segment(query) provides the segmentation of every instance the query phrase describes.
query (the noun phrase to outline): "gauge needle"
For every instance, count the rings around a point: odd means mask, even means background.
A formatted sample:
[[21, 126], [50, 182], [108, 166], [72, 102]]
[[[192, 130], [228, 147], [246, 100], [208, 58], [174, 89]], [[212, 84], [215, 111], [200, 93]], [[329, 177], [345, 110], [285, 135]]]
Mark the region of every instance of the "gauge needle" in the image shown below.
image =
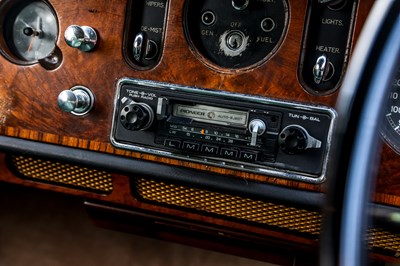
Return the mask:
[[36, 36], [32, 36], [28, 47], [27, 52], [28, 54], [30, 52], [33, 46], [33, 42], [34, 43], [36, 38], [34, 37]]
[[42, 36], [42, 18], [40, 17], [38, 17], [37, 23], [37, 27], [36, 32], [37, 30], [37, 34], [36, 37], [37, 35], [40, 39]]

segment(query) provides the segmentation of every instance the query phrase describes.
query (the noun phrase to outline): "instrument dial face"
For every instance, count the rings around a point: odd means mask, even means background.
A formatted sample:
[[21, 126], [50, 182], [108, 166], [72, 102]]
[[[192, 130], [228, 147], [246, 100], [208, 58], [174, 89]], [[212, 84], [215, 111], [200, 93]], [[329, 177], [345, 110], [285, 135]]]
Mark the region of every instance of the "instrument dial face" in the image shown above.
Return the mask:
[[51, 7], [46, 3], [42, 1], [28, 1], [30, 2], [18, 1], [20, 2], [11, 7], [5, 19], [4, 24], [5, 26], [3, 35], [8, 48], [8, 59], [17, 63], [34, 63], [49, 56], [55, 50], [58, 34], [58, 26], [55, 14]]
[[382, 129], [381, 132], [383, 137], [389, 146], [391, 146], [396, 152], [400, 154], [400, 70], [399, 70], [393, 82], [388, 99], [385, 109], [384, 118], [382, 125]]

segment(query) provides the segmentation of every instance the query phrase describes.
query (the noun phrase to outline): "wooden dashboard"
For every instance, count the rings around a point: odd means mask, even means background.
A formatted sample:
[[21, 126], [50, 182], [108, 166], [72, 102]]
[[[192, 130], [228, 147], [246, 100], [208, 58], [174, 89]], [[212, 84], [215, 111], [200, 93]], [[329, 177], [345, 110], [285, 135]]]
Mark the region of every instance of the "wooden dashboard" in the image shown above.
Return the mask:
[[[52, 0], [48, 2], [53, 8], [58, 19], [59, 36], [56, 44], [62, 54], [62, 64], [53, 70], [47, 70], [38, 64], [18, 65], [0, 55], [0, 131], [2, 144], [0, 181], [61, 192], [82, 197], [86, 202], [89, 212], [102, 226], [110, 226], [106, 213], [113, 213], [122, 229], [234, 253], [241, 251], [246, 256], [287, 264], [295, 257], [302, 257], [299, 252], [314, 253], [318, 244], [318, 235], [321, 218], [319, 212], [327, 182], [313, 184], [171, 158], [115, 148], [110, 141], [115, 94], [118, 80], [126, 77], [257, 96], [303, 104], [319, 105], [335, 108], [338, 91], [321, 96], [307, 92], [299, 82], [299, 61], [301, 57], [309, 3], [305, 0], [288, 1], [289, 21], [283, 41], [273, 56], [261, 64], [249, 69], [233, 69], [229, 71], [221, 71], [204, 63], [188, 44], [183, 27], [184, 0], [170, 0], [166, 17], [162, 54], [158, 63], [151, 69], [133, 69], [124, 58], [123, 46], [127, 1], [103, 0]], [[383, 145], [378, 177], [373, 202], [386, 208], [400, 208], [400, 158], [389, 146]], [[110, 179], [111, 189], [76, 186], [72, 184], [35, 178], [31, 171], [44, 171], [45, 164], [49, 172], [64, 165], [66, 171], [75, 166], [85, 169], [82, 175], [89, 176], [88, 184], [98, 174]], [[57, 98], [61, 91], [69, 89], [79, 84], [90, 89], [96, 98], [93, 109], [86, 116], [77, 116], [61, 111], [57, 103]], [[90, 52], [83, 52], [68, 46], [62, 36], [69, 25], [88, 25], [95, 29], [99, 38], [96, 49]], [[384, 239], [399, 239], [400, 235], [379, 227], [371, 236], [374, 249], [374, 258], [389, 261], [396, 261], [400, 247], [387, 244]], [[374, 0], [359, 0], [356, 12], [352, 43], [353, 49]], [[246, 189], [240, 192], [240, 185], [247, 187], [248, 182], [254, 185], [267, 185], [276, 194], [246, 194]], [[287, 201], [287, 197], [279, 198], [279, 188], [294, 194], [310, 193], [311, 196], [299, 196], [318, 203], [309, 204], [307, 199], [299, 202]], [[212, 179], [222, 182], [240, 184], [229, 192], [222, 190], [223, 185], [212, 187]], [[265, 247], [278, 244], [282, 250], [274, 255], [274, 248], [265, 253], [259, 252]], [[252, 218], [246, 208], [263, 213], [264, 218]], [[284, 216], [270, 221], [266, 221], [275, 211], [282, 212]], [[296, 225], [282, 225], [278, 219], [294, 220]], [[35, 170], [27, 170], [26, 164], [40, 166]], [[203, 178], [208, 182], [193, 181], [191, 177]], [[238, 208], [233, 215], [229, 216], [229, 208]], [[285, 258], [276, 254], [287, 254], [291, 256]], [[147, 220], [153, 221], [152, 226], [146, 225]], [[201, 199], [209, 203], [200, 205]], [[295, 213], [291, 210], [292, 206], [298, 209]], [[178, 175], [180, 180], [173, 180]]]

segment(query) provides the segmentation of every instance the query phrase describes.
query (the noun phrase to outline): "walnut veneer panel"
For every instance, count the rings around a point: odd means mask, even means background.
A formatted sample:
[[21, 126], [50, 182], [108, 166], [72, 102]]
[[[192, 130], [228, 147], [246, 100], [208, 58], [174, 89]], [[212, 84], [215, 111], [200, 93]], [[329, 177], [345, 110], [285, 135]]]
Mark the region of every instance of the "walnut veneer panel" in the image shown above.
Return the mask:
[[[290, 1], [290, 22], [287, 35], [276, 55], [263, 65], [250, 71], [227, 74], [218, 73], [208, 68], [199, 61], [190, 49], [185, 39], [182, 26], [182, 16], [183, 0], [170, 0], [170, 4], [165, 35], [164, 53], [159, 64], [154, 69], [147, 71], [136, 71], [129, 67], [122, 56], [122, 40], [125, 16], [126, 0], [50, 0], [59, 18], [60, 37], [57, 44], [63, 54], [63, 61], [60, 67], [52, 71], [47, 71], [38, 65], [26, 66], [16, 66], [0, 56], [0, 134], [84, 149], [116, 154], [209, 171], [302, 189], [322, 191], [324, 186], [313, 185], [192, 163], [114, 149], [111, 145], [109, 139], [116, 83], [119, 78], [126, 77], [145, 79], [262, 96], [299, 102], [334, 106], [337, 93], [323, 97], [312, 96], [303, 90], [297, 79], [297, 69], [300, 53], [307, 1], [303, 0]], [[400, 188], [398, 184], [400, 169], [399, 156], [385, 148], [378, 183], [377, 198], [379, 202], [400, 206]], [[95, 108], [86, 117], [77, 117], [60, 111], [57, 105], [57, 96], [63, 90], [68, 89], [78, 84], [86, 86], [92, 90], [96, 97]], [[66, 45], [63, 39], [63, 33], [68, 26], [73, 24], [93, 26], [99, 34], [100, 40], [97, 50], [89, 53], [83, 53]], [[373, 0], [361, 0], [356, 23], [355, 40], [359, 33]]]

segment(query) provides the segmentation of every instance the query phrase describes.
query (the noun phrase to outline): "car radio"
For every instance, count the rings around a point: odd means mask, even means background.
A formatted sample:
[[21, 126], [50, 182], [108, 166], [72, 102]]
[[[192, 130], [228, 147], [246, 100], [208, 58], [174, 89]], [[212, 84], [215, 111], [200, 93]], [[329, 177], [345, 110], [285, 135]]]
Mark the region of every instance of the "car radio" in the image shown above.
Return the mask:
[[325, 178], [326, 170], [329, 154], [332, 130], [336, 116], [335, 110], [329, 108], [276, 100], [248, 95], [238, 94], [135, 79], [124, 78], [118, 82], [115, 103], [111, 136], [111, 142], [115, 147], [125, 149], [227, 168], [243, 170], [260, 174], [304, 181], [314, 183], [321, 183]]

